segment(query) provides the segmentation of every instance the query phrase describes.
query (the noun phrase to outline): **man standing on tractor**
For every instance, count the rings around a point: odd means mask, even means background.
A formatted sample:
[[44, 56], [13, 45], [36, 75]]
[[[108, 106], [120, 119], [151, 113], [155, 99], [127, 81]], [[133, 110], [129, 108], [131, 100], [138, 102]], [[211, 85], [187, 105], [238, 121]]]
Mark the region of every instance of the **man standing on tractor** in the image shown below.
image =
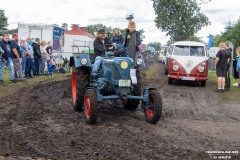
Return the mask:
[[225, 91], [230, 91], [230, 82], [231, 84], [230, 79], [230, 68], [232, 60], [232, 54], [231, 56], [232, 52], [232, 48], [229, 47], [229, 42], [225, 42], [225, 48], [227, 52], [230, 59], [229, 63], [227, 65], [226, 71], [226, 75], [225, 80], [226, 78], [225, 85]]
[[97, 37], [94, 41], [93, 45], [94, 47], [94, 54], [93, 59], [95, 59], [92, 70], [92, 76], [95, 77], [97, 76], [97, 73], [102, 62], [103, 57], [107, 56], [106, 55], [105, 52], [108, 51], [113, 51], [114, 49], [114, 47], [110, 39], [106, 37], [106, 30], [104, 29], [100, 29], [99, 31], [98, 29]]

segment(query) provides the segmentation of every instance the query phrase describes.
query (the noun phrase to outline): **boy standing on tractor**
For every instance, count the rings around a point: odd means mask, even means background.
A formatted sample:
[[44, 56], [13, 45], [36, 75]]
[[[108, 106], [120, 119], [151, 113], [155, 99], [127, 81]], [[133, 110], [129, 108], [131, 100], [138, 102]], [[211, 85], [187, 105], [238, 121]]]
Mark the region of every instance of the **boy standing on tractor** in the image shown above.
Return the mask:
[[140, 32], [136, 31], [136, 23], [134, 22], [129, 22], [128, 27], [129, 32], [127, 31], [126, 33], [124, 47], [126, 48], [127, 46], [126, 52], [127, 50], [127, 54], [130, 58], [134, 59], [135, 58], [134, 54], [135, 56], [136, 51], [140, 51], [140, 47], [139, 46], [141, 42], [140, 36]]

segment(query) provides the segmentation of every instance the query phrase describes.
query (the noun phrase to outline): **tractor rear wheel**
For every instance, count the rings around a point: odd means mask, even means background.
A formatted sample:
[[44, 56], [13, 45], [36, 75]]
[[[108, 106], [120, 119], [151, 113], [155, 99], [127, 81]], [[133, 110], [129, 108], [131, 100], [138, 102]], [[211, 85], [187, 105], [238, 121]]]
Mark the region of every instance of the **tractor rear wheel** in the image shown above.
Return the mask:
[[86, 88], [89, 84], [89, 69], [85, 67], [80, 67], [82, 68], [74, 68], [72, 72], [72, 99], [73, 107], [75, 111], [83, 111], [84, 93], [84, 92]]
[[[141, 89], [142, 85], [141, 84], [141, 80], [140, 71], [138, 70], [136, 71], [137, 79], [137, 85], [133, 86], [133, 88], [132, 95], [135, 96], [141, 96]], [[130, 110], [134, 110], [138, 108], [140, 101], [141, 100], [138, 100], [128, 99], [125, 105], [124, 106], [125, 109]]]
[[87, 89], [85, 93], [84, 100], [84, 110], [85, 116], [87, 123], [92, 124], [96, 123], [97, 119], [98, 105], [97, 97], [96, 95], [96, 91], [93, 89]]
[[160, 95], [157, 91], [153, 90], [151, 90], [149, 94], [149, 104], [148, 108], [144, 108], [145, 120], [149, 123], [150, 123], [154, 124], [158, 122], [161, 117], [162, 111], [162, 99]]

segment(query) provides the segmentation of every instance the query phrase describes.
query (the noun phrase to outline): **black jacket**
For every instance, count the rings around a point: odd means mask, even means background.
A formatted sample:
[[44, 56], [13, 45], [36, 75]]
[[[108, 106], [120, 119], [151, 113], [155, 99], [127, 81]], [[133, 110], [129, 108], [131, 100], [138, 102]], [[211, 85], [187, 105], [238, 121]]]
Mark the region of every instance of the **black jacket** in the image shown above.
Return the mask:
[[[131, 36], [132, 33], [130, 32], [128, 28], [126, 31], [125, 40], [124, 47], [130, 46], [129, 45], [129, 43]], [[139, 46], [142, 40], [140, 38], [140, 32], [136, 31], [133, 32], [133, 33], [136, 32], [136, 48], [138, 52], [139, 50], [138, 46]]]
[[104, 45], [103, 42], [97, 37], [94, 41], [93, 45], [94, 47], [94, 53], [93, 60], [98, 56], [105, 57], [105, 52], [107, 51], [111, 51], [107, 48], [112, 47], [112, 43], [110, 39], [109, 38], [105, 38], [104, 41]]
[[34, 43], [32, 44], [33, 48], [34, 56], [35, 57], [41, 58], [40, 45], [36, 44], [38, 43]]
[[6, 61], [7, 60], [9, 56], [8, 55], [7, 46], [6, 45], [8, 42], [9, 46], [11, 46], [11, 42], [10, 41], [6, 42], [5, 42], [3, 38], [1, 42], [0, 40], [0, 45], [2, 49], [4, 52], [3, 56], [2, 57], [3, 59], [4, 57]]

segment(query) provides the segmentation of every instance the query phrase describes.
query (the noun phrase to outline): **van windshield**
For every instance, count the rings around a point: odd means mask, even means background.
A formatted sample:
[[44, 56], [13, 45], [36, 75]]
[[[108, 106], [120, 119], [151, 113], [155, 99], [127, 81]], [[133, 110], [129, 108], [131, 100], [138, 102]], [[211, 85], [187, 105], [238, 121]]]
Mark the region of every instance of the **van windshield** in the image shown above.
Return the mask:
[[200, 46], [191, 46], [190, 49], [190, 56], [205, 56], [204, 47]]
[[204, 47], [202, 46], [175, 46], [174, 50], [173, 55], [186, 56], [205, 56]]
[[174, 50], [173, 55], [185, 56], [189, 56], [189, 46], [175, 46]]

